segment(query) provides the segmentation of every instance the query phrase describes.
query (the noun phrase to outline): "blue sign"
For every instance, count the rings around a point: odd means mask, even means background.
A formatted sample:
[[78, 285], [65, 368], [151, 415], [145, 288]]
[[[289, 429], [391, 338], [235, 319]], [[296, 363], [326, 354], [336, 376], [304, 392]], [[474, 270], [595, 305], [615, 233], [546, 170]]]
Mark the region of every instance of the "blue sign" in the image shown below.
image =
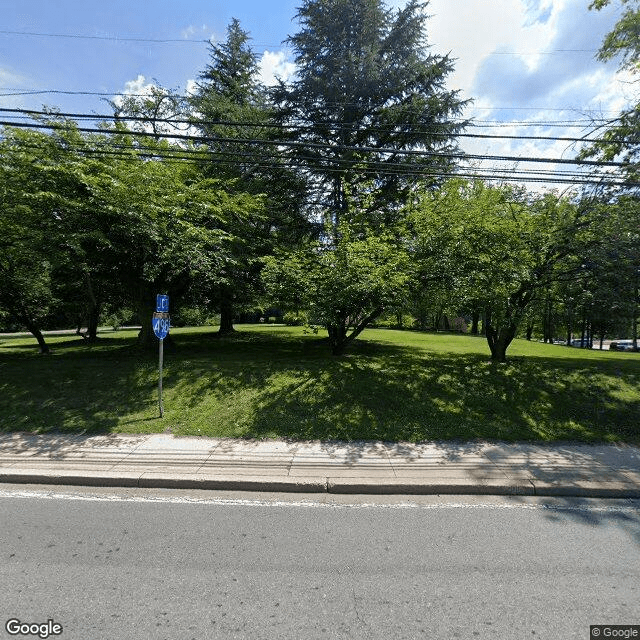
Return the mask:
[[169, 317], [155, 317], [155, 314], [152, 320], [153, 331], [158, 339], [162, 340], [168, 336], [170, 328], [170, 321]]
[[164, 295], [158, 294], [156, 304], [156, 312], [161, 313], [169, 313], [169, 295]]

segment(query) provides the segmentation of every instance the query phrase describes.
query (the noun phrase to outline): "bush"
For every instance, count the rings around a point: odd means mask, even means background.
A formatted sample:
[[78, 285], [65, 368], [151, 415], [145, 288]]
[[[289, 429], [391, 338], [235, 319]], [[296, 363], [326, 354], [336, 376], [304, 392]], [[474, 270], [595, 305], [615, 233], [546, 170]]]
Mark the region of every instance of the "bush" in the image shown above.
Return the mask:
[[127, 323], [130, 323], [133, 315], [133, 311], [123, 306], [122, 308], [114, 309], [107, 313], [102, 319], [105, 324], [112, 327], [115, 332], [122, 326]]
[[283, 315], [283, 321], [286, 325], [293, 326], [302, 326], [307, 325], [309, 321], [309, 317], [307, 312], [288, 312]]
[[393, 311], [388, 311], [374, 321], [371, 325], [373, 327], [393, 329], [399, 329], [412, 328], [415, 323], [415, 319], [412, 315], [404, 313], [399, 314]]
[[219, 316], [212, 314], [206, 309], [198, 307], [182, 307], [175, 314], [171, 314], [171, 325], [176, 327], [193, 326], [206, 326], [219, 324]]

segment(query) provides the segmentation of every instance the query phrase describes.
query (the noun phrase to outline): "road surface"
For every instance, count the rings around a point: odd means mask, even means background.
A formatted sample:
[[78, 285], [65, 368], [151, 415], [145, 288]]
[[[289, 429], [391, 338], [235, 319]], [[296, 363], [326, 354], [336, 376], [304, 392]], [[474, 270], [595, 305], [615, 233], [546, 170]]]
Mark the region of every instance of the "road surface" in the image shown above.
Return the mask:
[[385, 497], [260, 495], [238, 496], [200, 492], [29, 487], [0, 486], [0, 522], [1, 638], [18, 637], [5, 630], [6, 620], [62, 625], [62, 640], [257, 638], [385, 638], [588, 639], [591, 624], [640, 624], [640, 501], [549, 500], [526, 498]]

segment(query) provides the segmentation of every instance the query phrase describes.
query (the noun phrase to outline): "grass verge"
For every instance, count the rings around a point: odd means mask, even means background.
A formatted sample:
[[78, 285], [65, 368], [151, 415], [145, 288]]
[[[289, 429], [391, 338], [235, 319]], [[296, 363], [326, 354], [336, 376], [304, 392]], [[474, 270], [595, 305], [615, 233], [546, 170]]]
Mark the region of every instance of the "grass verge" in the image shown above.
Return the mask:
[[165, 417], [157, 417], [157, 353], [142, 353], [135, 347], [135, 331], [103, 332], [97, 344], [91, 347], [70, 336], [51, 338], [52, 355], [39, 356], [30, 338], [0, 339], [0, 429], [4, 431], [109, 432], [143, 433], [169, 431], [175, 434], [226, 437], [282, 438], [301, 440], [377, 440], [390, 441], [465, 440], [626, 442], [640, 444], [640, 355], [581, 350], [516, 340], [509, 351], [511, 361], [503, 365], [490, 363], [486, 343], [482, 338], [385, 330], [367, 330], [350, 353], [340, 358], [332, 357], [318, 336], [307, 335], [298, 327], [244, 326], [235, 337], [219, 339], [208, 329], [172, 329], [173, 347], [165, 349], [164, 392]]

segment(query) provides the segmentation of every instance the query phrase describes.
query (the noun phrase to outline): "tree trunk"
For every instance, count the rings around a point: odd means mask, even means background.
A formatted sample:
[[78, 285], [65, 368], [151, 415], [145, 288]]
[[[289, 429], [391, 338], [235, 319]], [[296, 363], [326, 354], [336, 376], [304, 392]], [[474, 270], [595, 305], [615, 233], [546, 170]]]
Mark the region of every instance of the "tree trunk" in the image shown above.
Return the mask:
[[337, 324], [333, 325], [327, 325], [327, 328], [332, 355], [341, 355], [343, 354], [347, 344], [346, 339], [346, 327], [342, 324]]
[[138, 307], [138, 313], [141, 323], [141, 327], [137, 339], [138, 345], [145, 349], [155, 347], [157, 340], [153, 331], [152, 322], [152, 318], [155, 308], [147, 299], [143, 302], [139, 302]]
[[639, 294], [639, 281], [640, 269], [636, 270], [636, 274], [634, 292], [634, 302], [632, 308], [632, 347], [634, 351], [638, 351], [638, 323], [637, 321], [639, 308], [638, 310]]
[[471, 334], [476, 336], [478, 335], [480, 315], [478, 311], [473, 311], [472, 314], [472, 319]]
[[88, 271], [86, 271], [85, 275], [89, 300], [88, 327], [86, 336], [89, 342], [95, 342], [97, 339], [97, 334], [100, 312], [100, 306], [94, 294], [91, 277]]
[[485, 312], [486, 332], [486, 337], [490, 349], [492, 362], [506, 363], [506, 352], [509, 346], [515, 337], [521, 316], [517, 314], [511, 316], [503, 321], [503, 326], [494, 326], [492, 320], [492, 313], [490, 309]]
[[231, 295], [228, 291], [223, 292], [220, 304], [220, 324], [218, 334], [221, 335], [227, 335], [235, 332], [233, 325], [233, 303]]
[[36, 339], [38, 343], [40, 350], [40, 354], [49, 354], [50, 352], [49, 347], [46, 343], [43, 335], [41, 331], [37, 325], [28, 319], [23, 317], [22, 319], [29, 330]]
[[87, 340], [90, 342], [96, 342], [97, 338], [97, 333], [100, 315], [100, 305], [92, 303], [89, 310], [88, 322], [87, 335]]
[[[534, 329], [535, 324], [531, 323], [527, 325], [526, 334], [526, 338], [529, 342], [530, 341], [532, 340], [532, 336]], [[545, 337], [545, 341], [546, 343], [546, 339]]]
[[553, 336], [554, 330], [553, 326], [552, 303], [550, 296], [547, 294], [544, 311], [543, 332], [544, 333], [543, 340], [546, 343], [553, 344]]
[[491, 361], [503, 363], [506, 362], [506, 351], [514, 338], [518, 326], [511, 322], [507, 327], [496, 328], [489, 326], [487, 328], [487, 338], [491, 354]]
[[329, 341], [333, 355], [342, 355], [349, 344], [374, 320], [382, 313], [383, 308], [377, 308], [365, 318], [348, 334], [348, 325], [346, 320], [342, 322], [326, 326], [329, 336]]

